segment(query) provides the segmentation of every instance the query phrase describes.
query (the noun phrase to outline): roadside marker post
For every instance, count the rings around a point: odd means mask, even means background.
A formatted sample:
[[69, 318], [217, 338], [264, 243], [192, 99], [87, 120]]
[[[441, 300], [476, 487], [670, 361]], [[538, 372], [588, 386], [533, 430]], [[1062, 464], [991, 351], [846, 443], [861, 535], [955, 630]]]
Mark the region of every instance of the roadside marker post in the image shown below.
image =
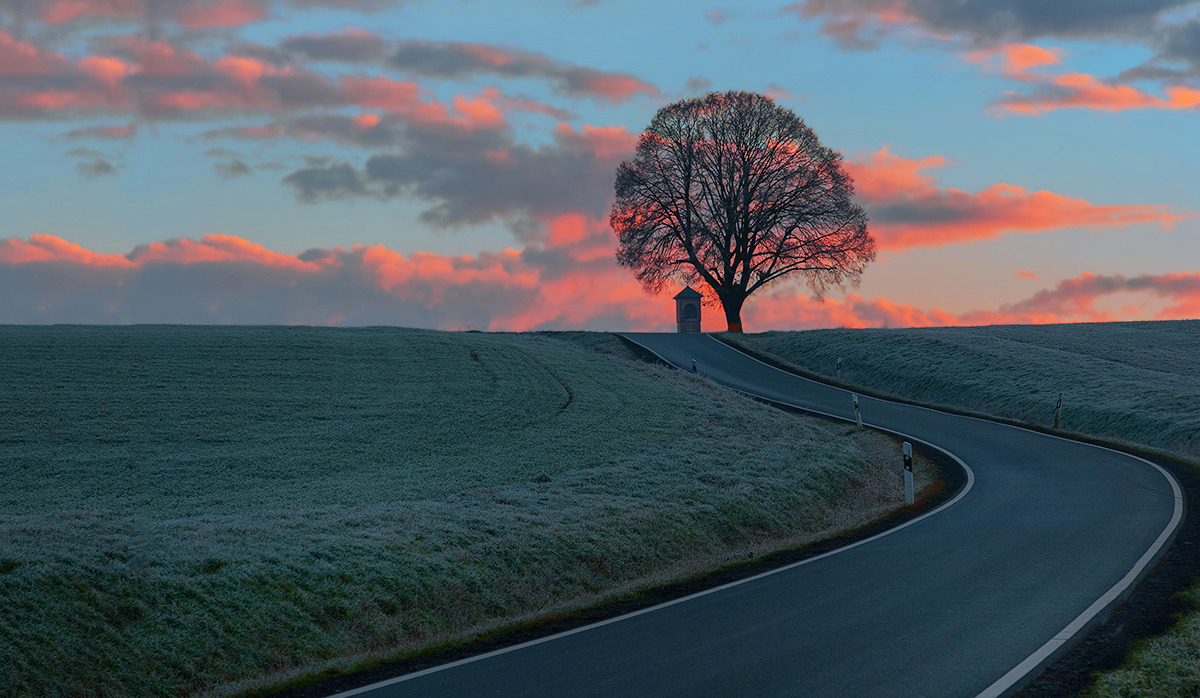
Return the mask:
[[1054, 412], [1053, 425], [1053, 429], [1058, 429], [1060, 424], [1061, 408], [1062, 407], [1063, 393], [1060, 392], [1060, 394], [1057, 400]]
[[854, 408], [856, 421], [858, 429], [863, 429], [863, 424], [859, 404], [858, 396], [855, 393], [853, 396], [853, 406]]
[[842, 365], [842, 358], [838, 356], [836, 366], [836, 377], [840, 380]]
[[693, 358], [691, 362], [692, 370], [693, 373], [698, 373], [697, 364], [696, 360]]
[[905, 501], [906, 505], [912, 505], [914, 502], [914, 487], [912, 457], [912, 447], [911, 443], [907, 441], [903, 443], [903, 459], [905, 494]]

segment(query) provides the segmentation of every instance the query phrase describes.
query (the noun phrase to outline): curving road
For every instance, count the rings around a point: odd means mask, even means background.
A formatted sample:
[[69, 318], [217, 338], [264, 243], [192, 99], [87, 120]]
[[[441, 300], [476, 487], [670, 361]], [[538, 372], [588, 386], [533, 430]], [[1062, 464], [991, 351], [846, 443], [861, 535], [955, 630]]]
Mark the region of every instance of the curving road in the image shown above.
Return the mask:
[[[1169, 541], [1182, 517], [1182, 494], [1176, 481], [1158, 466], [1126, 454], [1006, 425], [860, 396], [863, 422], [908, 435], [921, 448], [934, 443], [968, 467], [968, 485], [957, 497], [925, 517], [861, 543], [763, 575], [584, 628], [339, 694], [383, 696], [995, 696], [1012, 689], [1124, 593]], [[853, 419], [849, 392], [774, 369], [703, 334], [626, 334], [673, 365], [689, 369], [694, 358], [700, 374], [743, 391], [824, 414]]]

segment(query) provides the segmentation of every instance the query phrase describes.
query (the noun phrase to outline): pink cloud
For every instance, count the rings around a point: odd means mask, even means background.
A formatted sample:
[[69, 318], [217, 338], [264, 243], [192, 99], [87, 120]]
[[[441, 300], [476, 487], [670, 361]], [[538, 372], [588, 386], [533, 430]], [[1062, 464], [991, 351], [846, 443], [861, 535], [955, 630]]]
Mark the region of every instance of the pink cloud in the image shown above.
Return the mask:
[[351, 101], [365, 108], [378, 109], [401, 113], [408, 113], [424, 104], [419, 87], [416, 83], [396, 80], [385, 77], [372, 78], [353, 76], [344, 76], [340, 83], [340, 89]]
[[[364, 109], [388, 112], [411, 122], [448, 125], [463, 130], [494, 129], [507, 125], [506, 116], [513, 112], [539, 113], [558, 119], [569, 118], [570, 112], [527, 98], [509, 96], [494, 86], [475, 94], [459, 94], [443, 104], [424, 92], [417, 83], [379, 75], [369, 76], [356, 73], [316, 73], [296, 63], [282, 64], [252, 53], [207, 57], [169, 42], [136, 35], [110, 35], [97, 40], [98, 52], [74, 60], [35, 44], [17, 40], [0, 29], [0, 74], [33, 79], [16, 81], [0, 92], [0, 117], [28, 120], [94, 117], [115, 112], [158, 119], [221, 117], [243, 113], [291, 114], [356, 105]], [[520, 53], [521, 59], [542, 69], [544, 63], [561, 72], [556, 79], [580, 84], [622, 76], [582, 68], [558, 66], [544, 58]], [[310, 46], [302, 42], [379, 40], [360, 31], [332, 35], [291, 37], [287, 39], [321, 55], [357, 50], [354, 46]], [[223, 0], [211, 5], [182, 5], [180, 11], [211, 12], [261, 8], [250, 0]], [[512, 51], [481, 47], [493, 62], [511, 60]], [[589, 140], [599, 142], [604, 133], [584, 133]], [[82, 138], [82, 129], [71, 132]], [[316, 137], [311, 130], [304, 137]]]
[[820, 29], [821, 33], [836, 41], [843, 49], [858, 50], [873, 48], [888, 34], [900, 30], [919, 35], [937, 36], [927, 28], [923, 28], [902, 0], [873, 0], [869, 2], [856, 3], [833, 0], [804, 0], [781, 8], [781, 12], [794, 13], [806, 20], [824, 18]]
[[569, 124], [559, 123], [555, 130], [564, 140], [580, 144], [598, 158], [605, 160], [631, 157], [639, 139], [639, 134], [629, 132], [624, 126], [610, 127], [597, 127], [585, 124], [580, 132], [576, 132]]
[[235, 236], [216, 234], [206, 234], [198, 241], [186, 238], [146, 244], [138, 247], [127, 256], [132, 263], [141, 266], [158, 263], [191, 264], [214, 262], [234, 262], [276, 267], [282, 267], [306, 271], [315, 271], [320, 268], [318, 264], [303, 261], [293, 255], [282, 254]]
[[[1003, 306], [1001, 312], [1048, 312], [1093, 321], [1116, 319], [1141, 319], [1134, 317], [1120, 317], [1109, 311], [1098, 310], [1095, 305], [1098, 300], [1111, 297], [1148, 296], [1171, 303], [1155, 315], [1155, 319], [1185, 319], [1200, 316], [1200, 272], [1193, 273], [1185, 272], [1127, 277], [1123, 275], [1099, 275], [1085, 272], [1079, 276], [1057, 282], [1054, 287], [1043, 290], [1024, 300]], [[1125, 306], [1122, 310], [1126, 313], [1137, 312], [1137, 306]]]
[[885, 146], [865, 158], [853, 159], [844, 162], [845, 167], [854, 180], [857, 194], [870, 201], [878, 201], [925, 196], [937, 193], [938, 189], [932, 176], [922, 171], [946, 165], [945, 157], [938, 155], [930, 156], [916, 160], [904, 158], [893, 153]]
[[269, 14], [266, 5], [250, 0], [217, 0], [206, 4], [188, 4], [181, 7], [175, 16], [175, 20], [183, 26], [193, 30], [219, 28], [236, 27], [265, 20]]
[[[602, 221], [582, 214], [564, 214], [544, 220], [548, 233], [543, 243], [474, 255], [402, 254], [380, 245], [308, 251], [300, 255], [284, 254], [234, 236], [216, 235], [146, 244], [124, 255], [98, 253], [51, 235], [0, 241], [0, 322], [216, 322], [284, 324], [398, 324], [412, 326], [522, 331], [531, 329], [604, 327], [609, 329], [666, 330], [672, 329], [671, 294], [648, 298], [631, 274], [614, 264], [612, 233]], [[1146, 319], [1138, 304], [1127, 304], [1112, 312], [1096, 308], [1097, 299], [1151, 296], [1169, 303], [1153, 317], [1164, 319], [1195, 317], [1200, 311], [1200, 273], [1131, 276], [1086, 274], [1062, 281], [1021, 301], [1003, 306], [956, 314], [938, 309], [923, 309], [884, 298], [864, 298], [856, 294], [818, 300], [785, 287], [752, 297], [745, 310], [746, 326], [753, 331], [829, 327], [932, 326]], [[723, 326], [719, 309], [705, 309], [707, 328]]]
[[962, 55], [969, 62], [982, 65], [998, 62], [1002, 73], [1021, 79], [1027, 78], [1030, 70], [1037, 67], [1060, 64], [1064, 50], [1057, 48], [1046, 49], [1035, 45], [1010, 43], [968, 52]]
[[894, 250], [991, 239], [1009, 232], [1033, 233], [1073, 227], [1120, 227], [1140, 223], [1153, 223], [1167, 228], [1192, 215], [1171, 213], [1165, 205], [1102, 205], [1048, 191], [1030, 191], [1017, 185], [998, 183], [974, 193], [951, 188], [940, 188], [926, 170], [944, 166], [946, 160], [939, 155], [913, 160], [893, 154], [886, 147], [868, 156], [846, 162], [846, 168], [855, 181], [858, 193], [872, 219], [871, 229], [881, 250]]
[[[277, 312], [273, 320], [254, 315], [255, 322], [327, 324], [334, 318], [371, 317], [363, 323], [390, 321], [405, 324], [405, 318], [420, 317], [422, 326], [463, 327], [498, 330], [525, 330], [545, 326], [583, 325], [598, 316], [645, 318], [644, 328], [664, 329], [669, 319], [656, 302], [643, 298], [638, 283], [611, 260], [612, 237], [605, 224], [587, 216], [567, 215], [547, 222], [553, 233], [545, 246], [452, 256], [421, 252], [402, 254], [380, 245], [309, 251], [302, 255], [283, 254], [235, 236], [210, 234], [196, 240], [186, 238], [138, 246], [126, 255], [99, 254], [51, 235], [0, 241], [0, 288], [19, 271], [25, 284], [48, 286], [42, 298], [35, 292], [25, 293], [19, 322], [114, 321], [112, 316], [92, 320], [54, 315], [54, 307], [77, 308], [91, 298], [106, 298], [103, 308], [128, 322], [246, 322], [246, 313]], [[161, 304], [147, 303], [139, 294], [180, 299], [179, 317], [137, 315], [140, 307], [172, 312]], [[333, 288], [341, 296], [322, 299], [316, 295]], [[546, 263], [531, 262], [529, 255], [549, 254]], [[16, 295], [12, 293], [6, 306], [15, 314]], [[61, 293], [64, 287], [79, 289], [79, 296]], [[597, 264], [596, 249], [603, 249], [603, 260]]]
[[41, 234], [32, 234], [26, 242], [14, 237], [0, 241], [0, 264], [12, 265], [36, 262], [65, 262], [85, 266], [119, 267], [130, 266], [134, 264], [121, 255], [97, 253], [53, 235]]
[[985, 67], [998, 66], [999, 73], [1005, 77], [1030, 86], [1023, 92], [1008, 90], [992, 104], [992, 111], [1000, 116], [1010, 114], [1037, 116], [1061, 109], [1092, 109], [1111, 112], [1138, 109], [1187, 110], [1200, 107], [1200, 90], [1182, 85], [1165, 87], [1163, 97], [1127, 84], [1112, 84], [1085, 73], [1072, 73], [1049, 75], [1034, 70], [1041, 67], [1061, 64], [1064, 51], [1056, 48], [1049, 49], [1027, 44], [1002, 44], [992, 47], [963, 53], [965, 60]]
[[62, 55], [31, 43], [17, 40], [0, 29], [0, 75], [13, 76], [22, 75], [27, 76], [50, 75], [70, 70], [70, 61]]
[[628, 74], [602, 71], [555, 60], [547, 56], [514, 48], [467, 42], [408, 40], [399, 43], [388, 61], [391, 67], [415, 75], [445, 79], [459, 79], [486, 74], [509, 79], [530, 78], [547, 80], [555, 91], [576, 96], [598, 97], [612, 101], [624, 101], [640, 94], [653, 96], [660, 93], [655, 86]]
[[57, 24], [69, 22], [82, 17], [105, 17], [117, 19], [137, 19], [143, 16], [143, 3], [136, 0], [54, 0], [42, 7], [39, 17], [44, 23]]
[[118, 58], [105, 56], [88, 56], [78, 61], [77, 65], [83, 72], [113, 88], [117, 88], [120, 82], [133, 72], [134, 68], [128, 63]]
[[582, 90], [613, 101], [623, 101], [631, 98], [641, 93], [657, 94], [657, 89], [647, 83], [632, 76], [616, 74], [595, 74], [580, 81], [580, 89]]
[[504, 117], [498, 108], [482, 96], [471, 98], [456, 95], [452, 102], [456, 111], [463, 115], [465, 123], [475, 126], [488, 127], [494, 127], [502, 125], [505, 121]]
[[[269, 12], [265, 3], [248, 0], [186, 0], [183, 2], [161, 5], [155, 14], [164, 14], [160, 18], [174, 21], [189, 29], [195, 30], [237, 27], [267, 19]], [[105, 18], [123, 20], [147, 20], [145, 3], [135, 0], [52, 0], [41, 8], [38, 16], [41, 21], [52, 24], [63, 24], [82, 18]]]
[[1174, 86], [1165, 88], [1165, 97], [1158, 96], [1131, 86], [1105, 83], [1090, 75], [1078, 73], [1049, 77], [1036, 83], [1041, 88], [1025, 94], [1009, 91], [995, 103], [995, 108], [1002, 113], [1036, 116], [1060, 109], [1079, 108], [1107, 111], [1122, 111], [1136, 109], [1188, 110], [1200, 109], [1200, 90], [1185, 86]]
[[368, 129], [376, 127], [380, 122], [380, 117], [378, 114], [370, 113], [363, 113], [352, 117], [356, 126], [361, 129]]
[[568, 111], [540, 102], [526, 98], [516, 98], [508, 96], [495, 87], [486, 87], [480, 95], [490, 103], [495, 105], [505, 112], [529, 112], [542, 114], [559, 119], [565, 119], [571, 115]]

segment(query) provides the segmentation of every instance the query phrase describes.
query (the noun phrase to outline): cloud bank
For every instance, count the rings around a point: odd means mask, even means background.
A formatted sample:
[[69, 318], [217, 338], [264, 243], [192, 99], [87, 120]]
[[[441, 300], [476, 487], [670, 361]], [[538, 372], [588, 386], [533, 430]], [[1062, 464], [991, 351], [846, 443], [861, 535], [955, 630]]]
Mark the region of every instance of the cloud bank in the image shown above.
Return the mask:
[[[805, 0], [784, 7], [784, 11], [818, 23], [820, 32], [848, 51], [876, 49], [887, 37], [899, 37], [918, 47], [938, 46], [963, 53], [968, 62], [981, 63], [999, 54], [1003, 59], [1001, 75], [1024, 85], [1021, 90], [1008, 90], [991, 104], [993, 113], [1036, 116], [1063, 109], [1091, 109], [1107, 111], [1138, 109], [1187, 110], [1200, 108], [1200, 19], [1195, 15], [1196, 0], [1061, 0], [1053, 2], [1030, 2], [1026, 0]], [[1153, 52], [1151, 58], [1108, 79], [1078, 72], [1050, 75], [1032, 70], [1060, 63], [1065, 51], [1033, 43], [1058, 40], [1105, 42], [1140, 45]], [[1160, 83], [1158, 92], [1131, 84], [1144, 81]]]
[[[523, 248], [454, 257], [427, 253], [400, 254], [381, 245], [312, 249], [297, 255], [283, 254], [234, 236], [216, 235], [149, 243], [122, 255], [99, 253], [49, 234], [0, 241], [0, 324], [121, 324], [144, 323], [199, 324], [294, 324], [340, 326], [391, 325], [432, 328], [523, 331], [552, 329], [673, 330], [673, 305], [669, 295], [647, 298], [632, 276], [613, 262], [611, 234], [599, 220], [580, 215], [567, 215], [546, 221], [546, 240]], [[999, 308], [956, 314], [851, 294], [839, 299], [815, 300], [786, 286], [750, 299], [744, 314], [752, 330], [858, 327], [1035, 323], [1143, 319], [1132, 305], [1123, 311], [1102, 311], [1095, 303], [1105, 298], [1150, 297], [1167, 303], [1156, 319], [1178, 319], [1200, 315], [1200, 272], [1128, 277], [1086, 274], [1062, 281], [1023, 300]], [[721, 328], [718, 311], [708, 310], [707, 328]]]
[[1030, 191], [1017, 185], [996, 182], [978, 193], [939, 187], [926, 171], [944, 166], [946, 162], [942, 155], [910, 160], [894, 154], [885, 147], [871, 155], [845, 162], [846, 168], [854, 179], [858, 195], [871, 217], [870, 226], [880, 250], [900, 250], [920, 246], [934, 246], [991, 239], [1010, 232], [1035, 233], [1073, 227], [1120, 227], [1141, 223], [1153, 223], [1167, 228], [1193, 214], [1173, 213], [1162, 205], [1102, 205], [1047, 191]]

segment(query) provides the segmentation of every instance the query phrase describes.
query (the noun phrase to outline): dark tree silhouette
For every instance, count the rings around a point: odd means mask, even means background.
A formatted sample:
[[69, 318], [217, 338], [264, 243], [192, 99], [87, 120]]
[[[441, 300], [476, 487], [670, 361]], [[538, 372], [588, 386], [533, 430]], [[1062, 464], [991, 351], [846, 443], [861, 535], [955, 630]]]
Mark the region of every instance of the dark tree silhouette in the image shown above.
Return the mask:
[[788, 276], [801, 277], [818, 297], [832, 285], [857, 284], [866, 265], [874, 259], [874, 242], [867, 229], [867, 215], [852, 199], [854, 183], [841, 165], [842, 155], [822, 145], [813, 131], [794, 113], [760, 94], [732, 91], [676, 102], [659, 110], [641, 137], [632, 161], [621, 163], [616, 176], [616, 199], [609, 221], [619, 238], [618, 263], [632, 269], [647, 291], [660, 293], [670, 281], [707, 284], [722, 304], [730, 332], [741, 332], [741, 310], [748, 295]]

